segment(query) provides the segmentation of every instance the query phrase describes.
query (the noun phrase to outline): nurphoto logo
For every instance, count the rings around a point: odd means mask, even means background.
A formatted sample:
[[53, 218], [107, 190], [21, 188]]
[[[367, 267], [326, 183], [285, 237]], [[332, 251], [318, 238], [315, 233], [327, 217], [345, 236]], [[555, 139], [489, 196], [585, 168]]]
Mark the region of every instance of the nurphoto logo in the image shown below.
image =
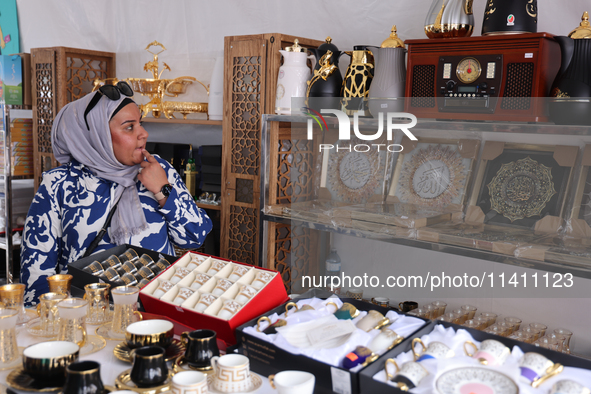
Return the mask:
[[[321, 109], [320, 113], [308, 107], [304, 107], [304, 113], [310, 117], [307, 123], [307, 140], [313, 140], [313, 126], [315, 121], [322, 131], [328, 129], [327, 123], [322, 114], [331, 114], [337, 117], [339, 127], [338, 138], [341, 143], [339, 147], [332, 144], [319, 144], [319, 150], [345, 150], [359, 152], [369, 152], [373, 147], [379, 151], [384, 148], [391, 152], [399, 152], [403, 150], [402, 144], [358, 144], [347, 146], [342, 146], [342, 141], [352, 140], [351, 127], [351, 120], [347, 114], [342, 111], [333, 109]], [[386, 117], [386, 137], [387, 141], [393, 141], [394, 137], [393, 130], [400, 129], [410, 140], [417, 141], [417, 138], [408, 130], [417, 124], [417, 118], [413, 115], [409, 113], [399, 112], [390, 112], [385, 114], [381, 112], [378, 115], [378, 131], [374, 134], [362, 134], [359, 129], [359, 116], [364, 113], [360, 111], [354, 114], [353, 119], [353, 133], [356, 138], [363, 141], [374, 141], [380, 139], [384, 132], [384, 114]], [[408, 118], [411, 122], [399, 123], [395, 123]]]

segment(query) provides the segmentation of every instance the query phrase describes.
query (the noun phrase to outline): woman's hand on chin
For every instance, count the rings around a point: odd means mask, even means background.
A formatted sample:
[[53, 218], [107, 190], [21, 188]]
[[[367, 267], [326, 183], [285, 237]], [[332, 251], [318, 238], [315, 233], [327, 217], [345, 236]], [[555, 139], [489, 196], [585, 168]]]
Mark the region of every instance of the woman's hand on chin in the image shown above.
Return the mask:
[[161, 191], [163, 186], [169, 183], [165, 171], [157, 160], [147, 150], [143, 149], [142, 152], [146, 160], [140, 164], [141, 167], [138, 174], [137, 179], [150, 191], [155, 194]]

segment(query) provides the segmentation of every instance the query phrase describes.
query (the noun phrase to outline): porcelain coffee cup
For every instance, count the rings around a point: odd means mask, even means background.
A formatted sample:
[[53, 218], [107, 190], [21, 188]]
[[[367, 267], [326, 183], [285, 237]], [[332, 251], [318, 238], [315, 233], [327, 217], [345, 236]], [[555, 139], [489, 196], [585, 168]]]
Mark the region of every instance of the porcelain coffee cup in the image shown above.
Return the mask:
[[173, 323], [167, 320], [157, 319], [151, 320], [144, 320], [129, 324], [126, 329], [125, 339], [127, 344], [131, 349], [151, 345], [160, 346], [164, 348], [168, 347], [172, 343], [174, 332], [174, 327]]
[[250, 269], [249, 267], [237, 264], [234, 264], [234, 266], [232, 272], [228, 278], [228, 279], [232, 281], [236, 281], [238, 280], [247, 273]]
[[221, 318], [221, 319], [228, 320], [233, 316], [241, 309], [242, 305], [237, 302], [233, 300], [225, 300], [222, 307], [217, 316]]
[[47, 342], [43, 342], [31, 345], [24, 349], [22, 359], [24, 371], [33, 378], [51, 381], [56, 380], [63, 380], [65, 376], [66, 366], [78, 360], [80, 347], [75, 343], [67, 341], [51, 341]]
[[520, 378], [524, 381], [530, 384], [535, 382], [537, 383], [543, 379], [544, 381], [557, 374], [563, 371], [563, 366], [560, 364], [556, 364], [541, 354], [533, 352], [526, 352], [523, 356], [520, 362]]
[[78, 361], [70, 364], [66, 367], [66, 382], [63, 390], [63, 394], [73, 394], [88, 393], [90, 394], [103, 392], [104, 386], [100, 374], [100, 364], [95, 361]]
[[133, 349], [131, 353], [133, 357], [133, 365], [130, 374], [130, 378], [139, 388], [154, 387], [163, 384], [168, 377], [168, 368], [165, 359], [165, 349], [159, 346], [145, 346], [139, 348]]
[[[427, 347], [420, 338], [414, 338], [412, 342], [412, 349], [414, 356], [415, 361], [420, 362], [429, 359], [440, 359], [453, 357], [454, 353], [448, 346], [441, 342], [436, 341], [430, 342]], [[416, 348], [415, 344], [420, 344], [422, 348], [422, 352], [418, 352]]]
[[232, 285], [234, 283], [229, 280], [222, 278], [220, 278], [217, 282], [216, 287], [212, 290], [212, 294], [218, 297], [225, 293]]
[[[480, 349], [471, 341], [466, 341], [464, 344], [464, 350], [467, 356], [477, 359], [482, 365], [502, 365], [511, 353], [509, 348], [500, 342], [495, 340], [490, 339], [481, 342]], [[468, 347], [472, 347], [474, 349], [475, 353], [468, 352]]]
[[195, 290], [185, 287], [181, 287], [178, 293], [172, 302], [176, 305], [180, 305], [184, 302], [190, 297], [194, 294]]
[[235, 297], [235, 301], [241, 304], [242, 305], [244, 305], [257, 294], [257, 290], [250, 286], [246, 285], [242, 285], [240, 288], [238, 295]]
[[379, 329], [390, 323], [390, 320], [381, 313], [375, 310], [369, 310], [367, 315], [362, 318], [357, 322], [356, 327], [364, 331], [368, 332], [374, 329]]
[[212, 294], [208, 293], [204, 293], [200, 296], [199, 300], [195, 306], [195, 311], [202, 313], [218, 298]]
[[[388, 359], [385, 363], [385, 370], [388, 380], [397, 383], [398, 388], [404, 391], [407, 391], [419, 385], [423, 378], [425, 378], [429, 373], [420, 363], [412, 361], [407, 362], [400, 367], [398, 365], [394, 359]], [[388, 366], [391, 365], [395, 368], [395, 373], [390, 373]]]
[[169, 291], [176, 285], [170, 281], [165, 280], [161, 280], [156, 290], [154, 291], [153, 296], [156, 298], [160, 298]]
[[198, 371], [182, 371], [175, 374], [172, 379], [172, 383], [171, 392], [174, 394], [208, 394], [207, 378], [206, 374]]
[[262, 288], [273, 279], [273, 274], [269, 272], [257, 270], [255, 277], [255, 278], [251, 284], [251, 286], [258, 290]]
[[388, 328], [382, 328], [380, 333], [375, 337], [373, 339], [367, 347], [373, 352], [377, 354], [381, 354], [385, 351], [390, 349], [404, 340], [404, 337], [401, 336], [394, 331]]
[[214, 356], [211, 360], [211, 364], [214, 371], [213, 388], [218, 391], [225, 393], [229, 393], [249, 391], [252, 385], [249, 366], [249, 359], [245, 356], [237, 354], [228, 354], [220, 357]]
[[213, 277], [211, 276], [203, 273], [199, 273], [195, 275], [195, 278], [193, 282], [190, 287], [194, 290], [198, 290], [208, 281]]
[[356, 318], [360, 313], [360, 311], [353, 305], [349, 303], [343, 303], [342, 305], [334, 314], [338, 319], [343, 320], [350, 320]]
[[184, 360], [188, 362], [191, 367], [201, 370], [211, 370], [211, 358], [219, 355], [219, 349], [217, 344], [216, 331], [205, 329], [200, 329], [189, 332], [183, 332], [181, 335], [181, 340], [186, 349], [184, 356]]
[[560, 380], [553, 385], [551, 390], [548, 394], [591, 394], [591, 390], [580, 383], [573, 380]]
[[315, 377], [312, 373], [301, 371], [296, 371], [288, 370], [286, 371], [282, 371], [276, 374], [269, 375], [269, 384], [280, 394], [313, 394], [315, 383]]

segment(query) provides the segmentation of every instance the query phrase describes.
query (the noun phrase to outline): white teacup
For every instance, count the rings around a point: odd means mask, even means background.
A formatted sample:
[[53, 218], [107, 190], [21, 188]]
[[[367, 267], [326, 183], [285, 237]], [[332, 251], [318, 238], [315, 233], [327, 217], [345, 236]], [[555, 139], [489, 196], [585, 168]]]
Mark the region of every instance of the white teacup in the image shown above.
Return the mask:
[[561, 372], [564, 367], [560, 364], [555, 364], [544, 356], [538, 353], [532, 352], [525, 353], [520, 362], [520, 379], [530, 384], [543, 378], [545, 380]]
[[212, 278], [212, 276], [202, 273], [198, 273], [195, 277], [193, 284], [192, 283], [190, 287], [194, 290], [197, 290], [203, 286], [208, 280]]
[[256, 295], [257, 291], [256, 289], [250, 286], [246, 285], [242, 285], [240, 288], [238, 295], [235, 297], [235, 301], [243, 305], [245, 304]]
[[207, 379], [204, 373], [196, 371], [182, 371], [175, 374], [172, 379], [172, 390], [171, 390], [173, 394], [208, 394]]
[[374, 329], [379, 329], [389, 323], [389, 319], [385, 318], [383, 314], [375, 310], [370, 310], [364, 317], [357, 322], [356, 327], [364, 331], [368, 332]]
[[232, 286], [233, 282], [227, 279], [220, 278], [217, 283], [215, 288], [213, 289], [212, 294], [219, 297], [223, 294]]
[[[510, 354], [510, 349], [500, 342], [495, 340], [490, 339], [481, 342], [480, 349], [471, 341], [466, 341], [464, 344], [464, 350], [467, 356], [477, 359], [482, 365], [502, 365], [506, 360]], [[476, 352], [473, 354], [468, 351], [467, 345], [472, 347]]]
[[180, 305], [185, 301], [192, 295], [194, 294], [195, 290], [185, 287], [181, 287], [177, 295], [173, 301], [174, 304], [179, 305]]
[[381, 354], [401, 342], [404, 338], [392, 330], [387, 328], [383, 328], [380, 333], [373, 339], [367, 347], [375, 354]]
[[250, 267], [245, 266], [237, 264], [234, 264], [234, 267], [232, 272], [228, 279], [232, 281], [236, 281], [238, 280], [249, 271]]
[[[407, 362], [400, 367], [398, 365], [394, 359], [388, 359], [385, 363], [385, 369], [388, 380], [397, 383], [398, 387], [404, 391], [407, 391], [419, 385], [422, 379], [426, 377], [429, 373], [420, 363], [412, 361]], [[391, 373], [388, 367], [391, 363], [395, 369], [395, 373]]]
[[161, 298], [165, 293], [172, 289], [175, 285], [175, 284], [170, 281], [165, 280], [161, 280], [158, 287], [152, 295], [157, 298]]
[[225, 300], [222, 308], [218, 313], [218, 317], [222, 318], [223, 319], [228, 320], [243, 306], [237, 302], [233, 300]]
[[177, 283], [192, 272], [191, 270], [184, 267], [178, 267], [175, 271], [175, 273], [171, 279], [169, 281], [175, 284]]
[[315, 376], [309, 372], [288, 370], [280, 372], [274, 375], [270, 375], [268, 379], [271, 386], [280, 394], [312, 394], [314, 390], [315, 380]]
[[260, 271], [260, 270], [256, 272], [255, 278], [251, 284], [251, 286], [258, 290], [259, 290], [263, 287], [269, 282], [270, 282], [273, 277], [273, 274], [269, 272], [265, 271]]
[[[429, 359], [436, 359], [449, 358], [454, 356], [454, 353], [448, 346], [441, 342], [436, 341], [430, 342], [427, 347], [420, 338], [414, 338], [412, 342], [412, 350], [414, 355], [415, 361], [420, 362]], [[417, 351], [415, 346], [418, 342], [422, 347], [422, 352], [420, 353]]]
[[214, 260], [211, 265], [208, 271], [207, 272], [208, 275], [215, 275], [225, 267], [227, 263], [218, 260]]
[[201, 296], [194, 309], [198, 312], [201, 313], [205, 311], [217, 298], [217, 297], [212, 294], [208, 293], [203, 293]]
[[591, 390], [590, 389], [575, 381], [571, 380], [560, 380], [553, 385], [550, 394], [591, 394]]
[[192, 255], [192, 258], [186, 268], [193, 270], [203, 263], [208, 257], [206, 256], [196, 255]]
[[249, 359], [245, 356], [237, 354], [228, 354], [221, 357], [217, 356], [211, 357], [211, 364], [214, 372], [213, 387], [216, 390], [225, 393], [230, 393], [250, 391], [252, 385], [249, 367]]

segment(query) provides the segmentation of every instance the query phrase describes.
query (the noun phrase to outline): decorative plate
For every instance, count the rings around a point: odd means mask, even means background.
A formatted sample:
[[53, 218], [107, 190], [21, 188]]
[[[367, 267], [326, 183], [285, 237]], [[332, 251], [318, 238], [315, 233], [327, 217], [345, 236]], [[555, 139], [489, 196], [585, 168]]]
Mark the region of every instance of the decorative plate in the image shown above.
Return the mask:
[[174, 373], [170, 370], [167, 378], [163, 385], [154, 387], [146, 388], [140, 388], [136, 386], [134, 382], [132, 382], [130, 377], [131, 369], [128, 369], [119, 374], [115, 381], [116, 387], [120, 390], [129, 390], [134, 391], [141, 394], [155, 394], [166, 393], [171, 391], [171, 387], [172, 377]]
[[434, 144], [409, 153], [410, 159], [405, 161], [399, 180], [400, 189], [398, 195], [401, 202], [439, 207], [461, 202], [464, 192], [468, 168], [456, 148], [448, 145]]
[[519, 394], [519, 389], [516, 383], [511, 379], [505, 375], [495, 370], [475, 367], [466, 367], [451, 370], [442, 374], [436, 381], [436, 387], [440, 394]]
[[551, 168], [539, 163], [529, 157], [512, 162], [503, 165], [488, 185], [491, 202], [491, 209], [506, 217], [512, 222], [516, 220], [539, 215], [556, 192], [552, 178]]
[[65, 379], [61, 382], [51, 382], [36, 380], [26, 373], [21, 366], [9, 373], [6, 379], [8, 386], [14, 389], [19, 390], [33, 392], [54, 392], [62, 390]]
[[[241, 393], [253, 393], [257, 391], [262, 385], [262, 381], [260, 377], [254, 373], [250, 373], [251, 383], [250, 390], [246, 391], [242, 391]], [[215, 375], [210, 373], [207, 377], [208, 392], [216, 394], [221, 393], [227, 393], [220, 391], [216, 390], [213, 385], [214, 383]]]
[[[177, 339], [173, 339], [173, 342], [166, 348], [165, 359], [167, 362], [175, 359], [183, 355], [186, 349], [183, 343]], [[134, 362], [130, 354], [131, 350], [126, 342], [121, 342], [115, 346], [113, 352], [116, 358], [124, 362], [130, 363]]]
[[335, 147], [336, 152], [330, 152], [328, 161], [327, 176], [327, 187], [335, 200], [353, 203], [364, 203], [373, 195], [379, 192], [379, 187], [383, 180], [384, 170], [382, 163], [385, 152], [379, 152], [375, 147], [366, 152], [356, 152], [352, 148], [350, 152], [347, 147], [366, 143], [358, 138], [351, 138], [351, 140], [343, 141], [345, 140], [338, 141]]

